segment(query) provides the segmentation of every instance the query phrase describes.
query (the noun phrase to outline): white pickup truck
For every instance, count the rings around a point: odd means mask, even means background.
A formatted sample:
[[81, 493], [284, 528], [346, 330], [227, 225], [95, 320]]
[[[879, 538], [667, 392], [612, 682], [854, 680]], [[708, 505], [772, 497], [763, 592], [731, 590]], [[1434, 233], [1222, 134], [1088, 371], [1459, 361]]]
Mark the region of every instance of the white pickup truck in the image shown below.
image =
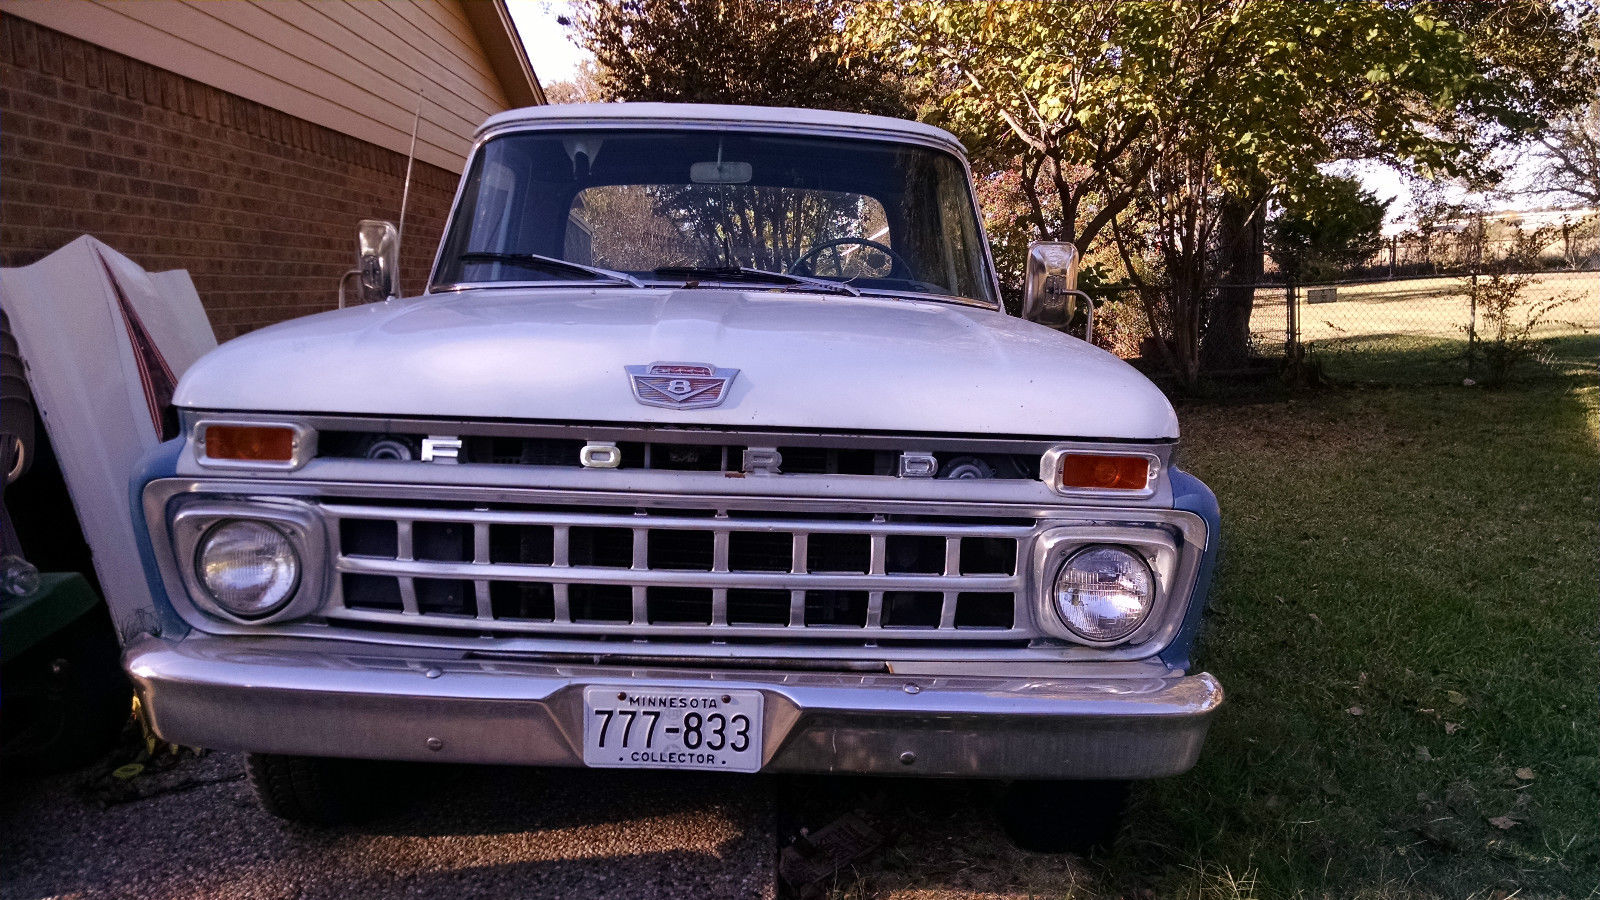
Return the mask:
[[1214, 496], [1173, 462], [1179, 426], [1169, 401], [1131, 366], [1058, 328], [1086, 318], [1071, 245], [1037, 244], [1030, 253], [1024, 318], [1004, 311], [961, 146], [948, 132], [914, 122], [809, 110], [655, 104], [547, 106], [498, 114], [481, 127], [424, 294], [394, 297], [397, 233], [386, 223], [362, 223], [360, 305], [273, 326], [226, 343], [195, 363], [175, 390], [183, 434], [147, 457], [132, 489], [156, 609], [125, 655], [151, 727], [172, 743], [249, 751], [252, 780], [268, 809], [289, 818], [329, 822], [349, 815], [362, 760], [981, 777], [1014, 782], [1007, 819], [1036, 845], [1071, 845], [1112, 828], [1127, 780], [1179, 774], [1193, 765], [1223, 692], [1212, 675], [1188, 671], [1219, 535]]

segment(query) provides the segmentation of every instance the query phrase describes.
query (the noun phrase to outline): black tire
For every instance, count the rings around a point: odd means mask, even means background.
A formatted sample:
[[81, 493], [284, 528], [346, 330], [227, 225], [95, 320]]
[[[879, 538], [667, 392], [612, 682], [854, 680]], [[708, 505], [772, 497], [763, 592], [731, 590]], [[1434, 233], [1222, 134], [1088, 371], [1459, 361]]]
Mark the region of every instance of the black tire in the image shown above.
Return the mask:
[[1071, 852], [1081, 854], [1108, 849], [1114, 841], [1120, 828], [1130, 786], [1129, 781], [1101, 780], [1097, 781], [1036, 781], [1016, 782], [1007, 786], [1002, 796], [999, 809], [1001, 823], [1011, 841], [1021, 849], [1045, 853]]
[[0, 677], [5, 686], [0, 701], [0, 758], [8, 771], [43, 773], [68, 771], [88, 765], [107, 753], [129, 723], [132, 710], [132, 689], [120, 665], [120, 649], [108, 612], [102, 604], [8, 663]]
[[411, 792], [397, 788], [401, 766], [388, 762], [251, 753], [247, 757], [247, 775], [260, 803], [269, 814], [288, 821], [312, 825], [332, 825], [363, 821], [393, 808], [397, 801]]

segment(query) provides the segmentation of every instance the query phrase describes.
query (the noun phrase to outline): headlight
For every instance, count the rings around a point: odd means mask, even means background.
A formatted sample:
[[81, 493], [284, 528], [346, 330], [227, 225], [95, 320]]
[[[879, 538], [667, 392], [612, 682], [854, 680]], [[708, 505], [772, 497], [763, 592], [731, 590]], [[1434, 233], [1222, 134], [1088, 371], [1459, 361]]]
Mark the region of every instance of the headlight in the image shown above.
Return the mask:
[[1095, 642], [1108, 642], [1122, 639], [1133, 633], [1144, 620], [1154, 601], [1154, 580], [1150, 569], [1141, 556], [1131, 550], [1110, 546], [1094, 546], [1080, 551], [1068, 559], [1057, 572], [1053, 587], [1054, 603], [1065, 624], [1079, 636]]
[[292, 598], [300, 579], [300, 561], [292, 542], [283, 531], [265, 522], [247, 519], [229, 519], [214, 525], [201, 540], [195, 562], [197, 575], [202, 586], [221, 609], [243, 619], [264, 618], [282, 609]]

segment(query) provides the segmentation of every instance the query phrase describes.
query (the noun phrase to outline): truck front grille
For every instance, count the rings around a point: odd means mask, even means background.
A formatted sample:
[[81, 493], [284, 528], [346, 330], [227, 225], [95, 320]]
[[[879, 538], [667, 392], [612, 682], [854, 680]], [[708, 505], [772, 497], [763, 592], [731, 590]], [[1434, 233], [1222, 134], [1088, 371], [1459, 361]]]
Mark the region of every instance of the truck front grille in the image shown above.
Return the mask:
[[1023, 563], [1034, 528], [1032, 520], [856, 514], [777, 514], [696, 509], [635, 511], [595, 507], [457, 508], [373, 505], [352, 501], [322, 503], [336, 545], [335, 588], [326, 615], [329, 620], [448, 628], [472, 631], [654, 638], [952, 641], [1030, 638]]

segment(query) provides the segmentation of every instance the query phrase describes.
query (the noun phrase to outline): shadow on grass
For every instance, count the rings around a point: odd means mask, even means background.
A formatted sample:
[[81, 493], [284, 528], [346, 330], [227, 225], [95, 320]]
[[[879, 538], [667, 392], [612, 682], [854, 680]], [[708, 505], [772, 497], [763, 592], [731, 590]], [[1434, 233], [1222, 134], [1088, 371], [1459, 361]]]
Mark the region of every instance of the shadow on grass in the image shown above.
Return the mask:
[[[1483, 376], [1468, 367], [1468, 341], [1398, 334], [1378, 334], [1307, 342], [1308, 357], [1320, 365], [1325, 375], [1336, 384], [1422, 385], [1429, 384], [1461, 384], [1464, 378]], [[1573, 334], [1539, 339], [1536, 351], [1512, 371], [1512, 382], [1569, 376], [1576, 367], [1593, 366], [1600, 357], [1600, 335]]]

